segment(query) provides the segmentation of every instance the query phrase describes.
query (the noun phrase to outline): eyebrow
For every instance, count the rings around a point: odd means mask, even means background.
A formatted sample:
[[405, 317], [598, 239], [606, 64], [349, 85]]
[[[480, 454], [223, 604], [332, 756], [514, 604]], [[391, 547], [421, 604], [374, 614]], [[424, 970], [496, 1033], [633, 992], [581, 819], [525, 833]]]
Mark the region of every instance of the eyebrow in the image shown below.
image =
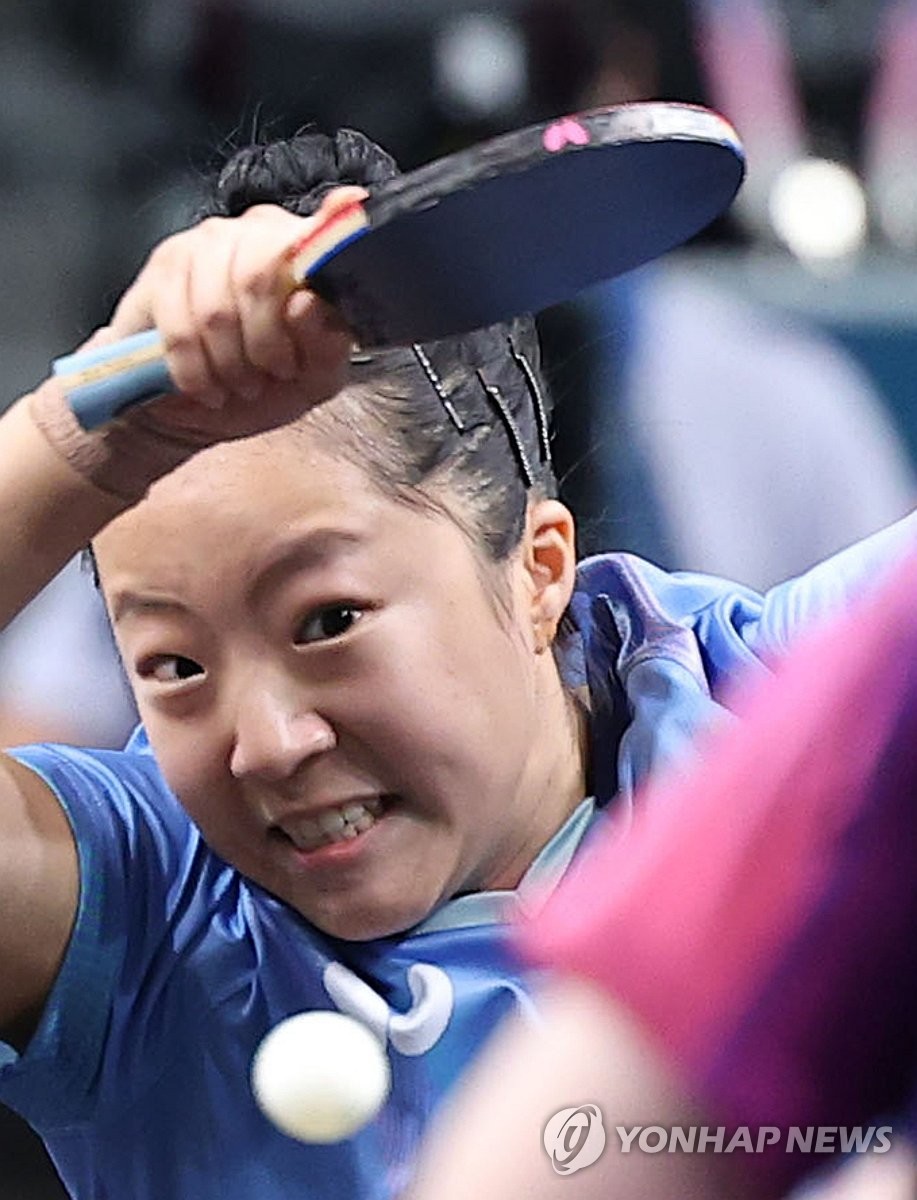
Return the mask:
[[169, 598], [123, 591], [115, 594], [111, 603], [111, 618], [113, 625], [128, 616], [162, 613], [180, 615], [188, 612], [187, 607], [179, 601]]
[[295, 532], [276, 543], [265, 557], [255, 575], [249, 591], [250, 598], [257, 601], [260, 594], [271, 587], [292, 570], [314, 570], [365, 545], [368, 540], [366, 533], [341, 527], [315, 528], [306, 532]]
[[[278, 580], [291, 571], [317, 569], [339, 556], [366, 544], [367, 536], [358, 531], [341, 528], [321, 528], [291, 534], [273, 547], [256, 572], [250, 591], [251, 598], [257, 600], [258, 595], [272, 587]], [[159, 614], [186, 616], [190, 611], [187, 605], [173, 597], [125, 590], [114, 594], [111, 604], [111, 617], [114, 624], [127, 617]]]

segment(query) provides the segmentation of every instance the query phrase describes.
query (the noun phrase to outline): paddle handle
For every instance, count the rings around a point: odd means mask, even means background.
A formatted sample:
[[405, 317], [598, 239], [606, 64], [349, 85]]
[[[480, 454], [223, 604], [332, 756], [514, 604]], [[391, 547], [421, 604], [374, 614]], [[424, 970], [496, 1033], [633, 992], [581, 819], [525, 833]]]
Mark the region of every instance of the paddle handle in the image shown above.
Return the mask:
[[157, 331], [150, 329], [105, 347], [100, 347], [56, 359], [51, 369], [60, 382], [73, 412], [84, 430], [92, 430], [110, 421], [127, 408], [158, 395], [174, 391], [174, 384], [167, 368], [161, 339]]
[[[80, 425], [88, 431], [103, 425], [134, 405], [176, 389], [166, 363], [162, 339], [156, 330], [147, 330], [107, 346], [75, 353], [54, 360], [52, 368]], [[335, 254], [368, 231], [369, 219], [364, 204], [366, 191], [349, 187], [328, 196], [317, 216], [318, 220], [313, 229], [289, 248], [284, 266], [285, 282], [291, 292], [309, 286], [311, 277]]]

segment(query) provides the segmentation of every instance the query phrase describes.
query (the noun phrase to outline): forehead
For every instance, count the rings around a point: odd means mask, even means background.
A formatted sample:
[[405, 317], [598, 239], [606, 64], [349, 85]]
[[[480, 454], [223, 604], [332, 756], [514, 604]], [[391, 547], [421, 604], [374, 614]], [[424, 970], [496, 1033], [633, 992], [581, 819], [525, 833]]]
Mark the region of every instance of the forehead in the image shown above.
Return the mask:
[[381, 493], [364, 470], [328, 449], [306, 429], [299, 427], [210, 448], [155, 484], [142, 502], [116, 519], [93, 542], [103, 579], [123, 570], [154, 569], [168, 575], [171, 564], [175, 571], [197, 563], [202, 570], [224, 558], [242, 559], [298, 527], [342, 527], [374, 536], [385, 529], [384, 512], [400, 507]]

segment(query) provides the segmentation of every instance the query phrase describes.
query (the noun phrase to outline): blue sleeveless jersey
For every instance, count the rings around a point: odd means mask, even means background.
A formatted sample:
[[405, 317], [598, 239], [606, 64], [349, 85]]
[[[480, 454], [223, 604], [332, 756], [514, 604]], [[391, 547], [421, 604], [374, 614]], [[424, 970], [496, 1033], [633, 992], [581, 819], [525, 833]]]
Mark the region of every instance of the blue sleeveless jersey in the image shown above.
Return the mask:
[[[213, 855], [167, 788], [141, 732], [122, 753], [38, 745], [15, 752], [58, 794], [75, 831], [80, 857], [81, 890], [76, 928], [39, 1028], [24, 1056], [0, 1045], [0, 1099], [24, 1115], [43, 1138], [69, 1190], [81, 1200], [394, 1200], [407, 1183], [416, 1149], [430, 1115], [506, 1014], [531, 1011], [529, 979], [513, 957], [506, 922], [562, 874], [595, 813], [587, 799], [540, 855], [515, 893], [484, 893], [451, 901], [407, 934], [360, 944], [331, 940]], [[631, 556], [603, 556], [583, 563], [564, 641], [568, 682], [589, 687], [592, 700], [592, 783], [600, 809], [615, 795], [622, 804], [648, 772], [686, 752], [698, 730], [725, 716], [725, 691], [738, 674], [779, 654], [798, 629], [843, 605], [915, 539], [913, 518], [763, 597], [728, 582], [697, 575], [669, 575]], [[332, 1146], [305, 1146], [276, 1131], [255, 1105], [248, 1082], [251, 1059], [262, 1037], [283, 1017], [311, 1008], [338, 1008], [366, 1022], [386, 1044], [394, 1076], [391, 1094], [378, 1118], [354, 1138]]]

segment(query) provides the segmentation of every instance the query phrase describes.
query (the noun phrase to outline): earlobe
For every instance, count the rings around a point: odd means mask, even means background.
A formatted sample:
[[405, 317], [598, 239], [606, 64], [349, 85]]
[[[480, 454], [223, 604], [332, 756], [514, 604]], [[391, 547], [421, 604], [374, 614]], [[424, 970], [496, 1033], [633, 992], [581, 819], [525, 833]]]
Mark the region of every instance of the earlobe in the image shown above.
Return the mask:
[[530, 507], [528, 519], [526, 565], [532, 586], [531, 599], [531, 616], [535, 638], [535, 650], [541, 654], [553, 643], [560, 620], [568, 605], [574, 587], [576, 559], [574, 518], [565, 505], [555, 500], [540, 500]]

